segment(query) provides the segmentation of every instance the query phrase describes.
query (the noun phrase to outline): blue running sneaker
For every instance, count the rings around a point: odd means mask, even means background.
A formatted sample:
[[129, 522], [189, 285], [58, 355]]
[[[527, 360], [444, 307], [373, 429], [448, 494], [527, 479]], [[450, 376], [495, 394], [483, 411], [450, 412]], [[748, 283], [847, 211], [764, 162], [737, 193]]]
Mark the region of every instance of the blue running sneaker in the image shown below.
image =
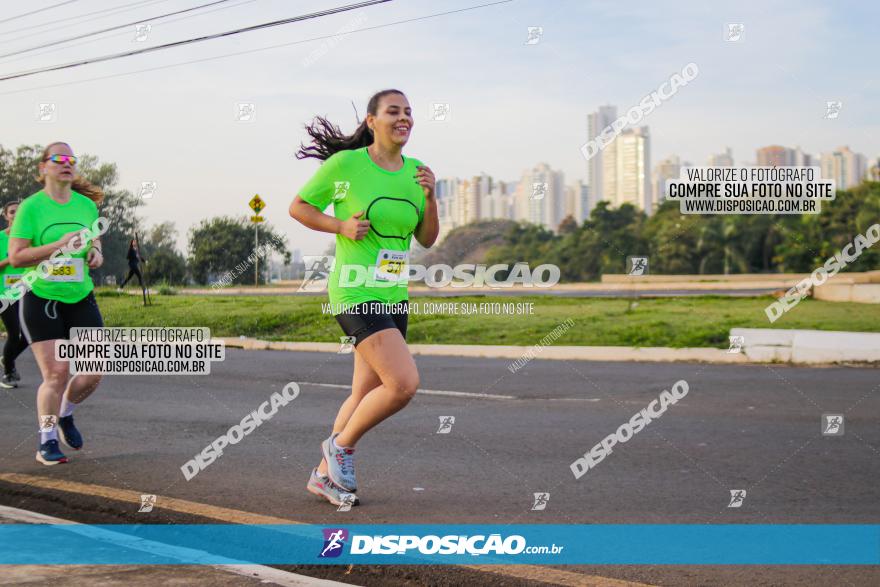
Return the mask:
[[67, 463], [68, 461], [67, 457], [60, 451], [58, 441], [54, 439], [51, 439], [41, 444], [37, 453], [36, 454], [36, 460], [48, 466], [55, 465], [61, 463]]
[[328, 465], [328, 474], [330, 479], [343, 490], [354, 493], [357, 489], [354, 467], [354, 449], [350, 448], [337, 448], [334, 441], [339, 433], [335, 433], [329, 438], [322, 442], [322, 453]]
[[58, 418], [58, 426], [59, 436], [62, 442], [67, 446], [75, 450], [81, 449], [83, 445], [83, 439], [77, 428], [75, 427], [72, 414], [69, 416]]
[[344, 503], [349, 503], [353, 506], [359, 505], [359, 501], [356, 495], [342, 489], [330, 480], [327, 476], [319, 474], [317, 468], [314, 468], [306, 488], [309, 492], [325, 499], [334, 505], [340, 506]]

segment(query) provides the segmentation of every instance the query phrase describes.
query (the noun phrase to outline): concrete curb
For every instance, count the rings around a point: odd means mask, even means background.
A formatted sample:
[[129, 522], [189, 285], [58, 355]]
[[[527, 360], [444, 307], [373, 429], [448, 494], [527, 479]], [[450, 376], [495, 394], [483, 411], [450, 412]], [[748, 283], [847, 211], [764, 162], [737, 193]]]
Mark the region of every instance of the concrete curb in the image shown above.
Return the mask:
[[[606, 346], [546, 346], [450, 345], [410, 344], [409, 348], [413, 355], [508, 359], [514, 361], [521, 359], [568, 360], [607, 362], [696, 362], [718, 364], [742, 364], [785, 363], [807, 365], [859, 364], [880, 365], [880, 334], [800, 330], [748, 329], [736, 328], [731, 330], [731, 336], [744, 336], [743, 352], [730, 352], [724, 349], [706, 348], [630, 347]], [[240, 337], [236, 338], [219, 338], [227, 347], [251, 350], [271, 350], [338, 353], [340, 345], [335, 343], [272, 341]]]
[[[751, 362], [746, 356], [721, 349], [707, 348], [620, 347], [612, 346], [550, 346], [540, 347], [485, 345], [444, 345], [410, 344], [409, 348], [414, 355], [471, 357], [476, 358], [498, 358], [516, 360], [529, 357], [548, 360], [572, 360], [622, 362], [701, 362], [725, 364], [742, 364]], [[338, 353], [339, 344], [335, 343], [269, 341], [241, 337], [235, 338], [218, 338], [228, 347], [252, 350], [273, 350]]]
[[735, 328], [730, 331], [731, 336], [742, 336], [744, 354], [753, 362], [787, 362], [802, 364], [859, 363], [880, 364], [880, 334], [876, 333], [832, 331], [764, 329]]

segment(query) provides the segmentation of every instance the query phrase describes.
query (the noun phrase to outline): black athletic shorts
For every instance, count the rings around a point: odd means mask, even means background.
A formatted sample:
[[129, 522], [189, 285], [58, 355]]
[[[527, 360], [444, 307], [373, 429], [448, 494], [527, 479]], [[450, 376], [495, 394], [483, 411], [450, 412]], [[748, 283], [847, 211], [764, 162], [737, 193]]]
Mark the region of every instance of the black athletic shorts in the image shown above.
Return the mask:
[[41, 298], [29, 290], [21, 299], [19, 305], [19, 315], [22, 332], [29, 343], [60, 339], [69, 339], [70, 328], [104, 327], [103, 321], [93, 291], [77, 303], [69, 303]]
[[335, 316], [343, 331], [347, 336], [355, 337], [355, 346], [374, 333], [391, 328], [398, 328], [405, 340], [408, 321], [408, 302], [404, 301], [394, 304], [389, 304], [382, 302], [373, 301], [362, 303], [352, 307], [346, 311]]

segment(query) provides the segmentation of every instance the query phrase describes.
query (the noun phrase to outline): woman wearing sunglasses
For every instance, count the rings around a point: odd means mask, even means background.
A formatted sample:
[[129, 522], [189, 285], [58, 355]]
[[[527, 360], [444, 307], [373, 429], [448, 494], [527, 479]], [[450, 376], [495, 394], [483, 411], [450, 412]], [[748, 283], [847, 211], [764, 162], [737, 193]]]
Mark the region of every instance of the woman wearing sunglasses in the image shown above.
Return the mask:
[[0, 360], [3, 367], [3, 374], [0, 378], [0, 387], [8, 389], [18, 387], [20, 377], [15, 367], [15, 362], [18, 356], [27, 348], [28, 344], [21, 331], [18, 313], [19, 309], [18, 303], [10, 294], [10, 286], [20, 279], [23, 270], [11, 266], [8, 257], [9, 234], [15, 215], [20, 203], [17, 199], [6, 204], [3, 208], [3, 216], [7, 223], [7, 229], [0, 231], [0, 281], [0, 299], [8, 301], [0, 315], [6, 330], [7, 336]]
[[[328, 291], [333, 312], [345, 335], [354, 339], [354, 368], [351, 394], [340, 407], [330, 435], [321, 445], [323, 460], [313, 471], [306, 489], [338, 506], [343, 502], [358, 504], [353, 457], [355, 444], [369, 430], [407, 405], [419, 386], [418, 370], [406, 342], [408, 295], [405, 271], [413, 235], [422, 246], [431, 247], [439, 234], [434, 173], [418, 160], [401, 155], [414, 123], [410, 106], [403, 92], [391, 89], [377, 93], [368, 101], [366, 118], [350, 137], [321, 116], [306, 129], [314, 144], [300, 149], [296, 156], [301, 159], [310, 157], [325, 161], [290, 205], [290, 215], [308, 228], [336, 235], [336, 260], [329, 277]], [[332, 216], [322, 212], [332, 203], [334, 207]]]
[[33, 351], [43, 379], [37, 393], [37, 408], [40, 438], [36, 459], [47, 466], [68, 462], [58, 445], [59, 438], [70, 448], [77, 450], [83, 446], [83, 439], [73, 422], [73, 409], [95, 390], [102, 378], [98, 375], [69, 375], [69, 363], [55, 360], [55, 340], [68, 339], [71, 328], [103, 327], [103, 321], [94, 296], [89, 270], [99, 268], [103, 262], [100, 239], [83, 242], [82, 229], [93, 227], [98, 219], [97, 204], [103, 200], [103, 191], [74, 173], [77, 160], [68, 144], [56, 141], [43, 150], [38, 179], [45, 187], [21, 202], [10, 232], [9, 259], [14, 267], [32, 267], [50, 259], [55, 252], [62, 249], [73, 251], [52, 261], [50, 272], [40, 272], [20, 301], [19, 308], [22, 329]]

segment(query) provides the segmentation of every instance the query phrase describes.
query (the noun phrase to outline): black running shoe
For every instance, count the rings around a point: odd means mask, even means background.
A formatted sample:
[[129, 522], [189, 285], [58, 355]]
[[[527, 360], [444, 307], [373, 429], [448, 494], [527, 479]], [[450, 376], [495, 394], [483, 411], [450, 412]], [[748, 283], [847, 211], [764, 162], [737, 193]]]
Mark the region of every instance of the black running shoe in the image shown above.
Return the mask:
[[75, 427], [72, 414], [69, 416], [58, 418], [58, 426], [59, 436], [62, 442], [67, 446], [76, 450], [82, 449], [83, 443], [83, 439], [77, 428]]

